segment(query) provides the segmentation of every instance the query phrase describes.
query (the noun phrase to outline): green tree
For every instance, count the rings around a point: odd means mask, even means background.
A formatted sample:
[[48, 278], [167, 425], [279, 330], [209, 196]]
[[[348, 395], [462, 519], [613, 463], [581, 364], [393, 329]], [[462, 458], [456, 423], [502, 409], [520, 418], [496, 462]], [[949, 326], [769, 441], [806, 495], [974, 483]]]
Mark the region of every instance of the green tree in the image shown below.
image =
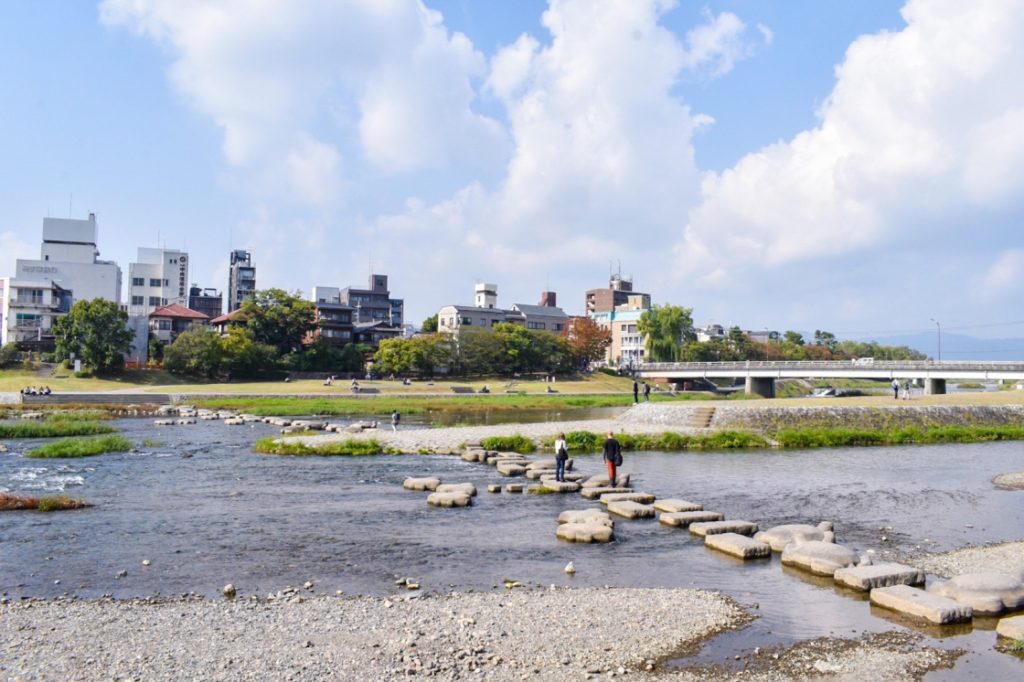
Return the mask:
[[789, 330], [784, 333], [783, 342], [789, 343], [800, 346], [804, 346], [805, 342], [802, 334], [795, 331]]
[[487, 374], [504, 374], [507, 361], [503, 336], [490, 329], [465, 327], [460, 330], [456, 347], [457, 364], [453, 369], [460, 374], [482, 375]]
[[400, 375], [410, 372], [414, 365], [414, 345], [411, 339], [392, 338], [382, 340], [374, 356], [374, 366], [377, 371], [385, 375], [392, 374]]
[[18, 361], [18, 351], [17, 346], [13, 341], [4, 345], [0, 350], [0, 368], [4, 368], [14, 366]]
[[815, 345], [826, 347], [830, 352], [834, 352], [838, 344], [838, 342], [834, 334], [826, 331], [819, 330], [815, 330], [814, 335], [814, 341]]
[[253, 334], [249, 329], [242, 327], [235, 327], [228, 330], [227, 334], [219, 339], [221, 353], [219, 370], [225, 370], [233, 377], [239, 377], [246, 378], [255, 376], [260, 372], [275, 367], [277, 363], [277, 352], [273, 346], [256, 342]]
[[434, 333], [438, 331], [438, 315], [434, 314], [423, 321], [421, 329], [422, 333]]
[[108, 372], [122, 369], [125, 355], [131, 350], [134, 335], [127, 327], [128, 314], [120, 310], [114, 302], [97, 298], [90, 300], [80, 300], [73, 305], [67, 315], [59, 318], [54, 322], [52, 330], [56, 340], [56, 356], [58, 360], [70, 359], [72, 353], [87, 366], [97, 372]]
[[173, 343], [164, 349], [164, 368], [170, 372], [214, 379], [221, 370], [224, 359], [224, 350], [219, 336], [215, 331], [194, 327], [179, 334]]
[[315, 328], [315, 307], [313, 303], [302, 299], [298, 293], [290, 294], [280, 289], [257, 290], [252, 297], [244, 301], [241, 308], [246, 318], [246, 326], [252, 331], [255, 342], [273, 345], [281, 355], [300, 350], [306, 335]]
[[642, 313], [638, 322], [638, 329], [646, 338], [645, 344], [649, 361], [656, 362], [674, 362], [680, 358], [683, 345], [695, 340], [696, 336], [693, 330], [692, 309], [668, 304], [661, 306], [655, 305]]

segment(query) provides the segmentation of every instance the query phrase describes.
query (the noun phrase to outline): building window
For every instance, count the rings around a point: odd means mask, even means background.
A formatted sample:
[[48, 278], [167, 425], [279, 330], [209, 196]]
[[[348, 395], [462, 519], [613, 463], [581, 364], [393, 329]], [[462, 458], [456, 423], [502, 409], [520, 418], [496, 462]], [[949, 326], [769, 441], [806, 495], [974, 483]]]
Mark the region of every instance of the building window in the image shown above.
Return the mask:
[[461, 319], [462, 324], [464, 325], [471, 326], [472, 322], [471, 318], [467, 316], [463, 316]]
[[527, 329], [542, 330], [546, 329], [546, 324], [543, 322], [527, 322]]
[[132, 277], [132, 286], [145, 286], [145, 278], [141, 277]]
[[133, 305], [139, 306], [144, 305], [144, 296], [138, 295], [132, 295], [131, 299], [132, 306]]
[[42, 315], [38, 314], [16, 313], [16, 326], [21, 327], [36, 328], [41, 326], [42, 319]]
[[155, 297], [151, 296], [148, 300], [148, 305], [151, 306], [159, 306], [161, 305], [160, 301], [161, 301], [160, 297]]
[[552, 327], [553, 331], [561, 331], [563, 328], [563, 324], [559, 323], [554, 323]]
[[17, 303], [21, 304], [38, 305], [43, 304], [44, 296], [44, 291], [41, 289], [18, 289]]
[[171, 330], [172, 326], [171, 320], [161, 319], [157, 321], [159, 330], [167, 331]]
[[155, 278], [150, 278], [149, 281], [149, 286], [154, 287], [160, 287], [161, 285], [162, 280]]

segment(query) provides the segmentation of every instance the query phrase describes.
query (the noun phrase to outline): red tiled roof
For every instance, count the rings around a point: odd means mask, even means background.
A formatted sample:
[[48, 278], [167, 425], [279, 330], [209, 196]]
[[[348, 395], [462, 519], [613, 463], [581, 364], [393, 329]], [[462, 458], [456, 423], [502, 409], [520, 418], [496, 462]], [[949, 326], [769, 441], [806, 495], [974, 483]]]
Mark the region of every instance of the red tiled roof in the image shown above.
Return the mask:
[[238, 309], [215, 318], [210, 321], [210, 325], [217, 325], [224, 324], [230, 321], [239, 320], [239, 321], [244, 320], [242, 309]]
[[185, 307], [176, 303], [156, 308], [149, 317], [172, 318], [203, 320], [209, 320], [208, 316]]

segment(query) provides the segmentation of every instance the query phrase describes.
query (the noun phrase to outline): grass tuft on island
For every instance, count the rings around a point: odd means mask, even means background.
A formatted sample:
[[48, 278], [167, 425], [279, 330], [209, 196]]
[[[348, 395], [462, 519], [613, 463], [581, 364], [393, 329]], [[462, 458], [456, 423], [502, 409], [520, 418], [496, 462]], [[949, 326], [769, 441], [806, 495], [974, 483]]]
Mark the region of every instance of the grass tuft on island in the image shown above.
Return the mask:
[[31, 421], [8, 424], [0, 424], [0, 438], [11, 439], [44, 438], [97, 435], [113, 433], [118, 430], [110, 425], [87, 421], [46, 420], [48, 421]]
[[84, 508], [94, 506], [84, 500], [71, 497], [65, 494], [52, 496], [45, 496], [38, 498], [4, 493], [0, 493], [0, 511], [17, 510], [35, 510], [46, 512]]
[[49, 443], [28, 451], [25, 456], [31, 458], [73, 458], [91, 456], [112, 452], [126, 452], [132, 449], [132, 443], [122, 436], [107, 435], [96, 438], [66, 438]]
[[[749, 449], [764, 448], [770, 445], [766, 439], [756, 434], [744, 431], [727, 430], [708, 434], [690, 435], [673, 432], [632, 434], [616, 432], [615, 436], [624, 450], [635, 451], [671, 451], [694, 450]], [[566, 440], [570, 451], [579, 454], [600, 451], [607, 435], [586, 431], [574, 431], [566, 434]], [[553, 438], [542, 440], [542, 446], [549, 447], [553, 446]]]
[[312, 446], [308, 445], [301, 441], [282, 440], [270, 437], [257, 440], [253, 447], [257, 453], [296, 456], [362, 456], [382, 454], [384, 450], [378, 441], [374, 440], [350, 439], [319, 444]]

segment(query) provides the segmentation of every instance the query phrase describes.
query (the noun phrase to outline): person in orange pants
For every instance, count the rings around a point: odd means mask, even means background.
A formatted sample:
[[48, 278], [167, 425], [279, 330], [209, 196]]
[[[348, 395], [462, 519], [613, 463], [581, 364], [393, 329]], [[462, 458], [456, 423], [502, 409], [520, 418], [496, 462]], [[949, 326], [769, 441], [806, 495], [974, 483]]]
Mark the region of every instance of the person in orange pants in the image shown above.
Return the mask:
[[606, 439], [603, 445], [603, 458], [607, 465], [609, 478], [609, 485], [616, 488], [617, 472], [617, 467], [622, 464], [621, 446], [614, 436], [613, 432], [609, 431]]

